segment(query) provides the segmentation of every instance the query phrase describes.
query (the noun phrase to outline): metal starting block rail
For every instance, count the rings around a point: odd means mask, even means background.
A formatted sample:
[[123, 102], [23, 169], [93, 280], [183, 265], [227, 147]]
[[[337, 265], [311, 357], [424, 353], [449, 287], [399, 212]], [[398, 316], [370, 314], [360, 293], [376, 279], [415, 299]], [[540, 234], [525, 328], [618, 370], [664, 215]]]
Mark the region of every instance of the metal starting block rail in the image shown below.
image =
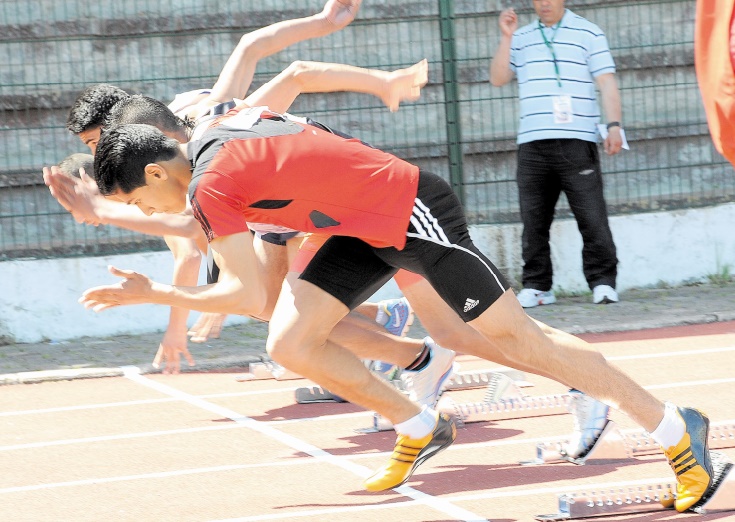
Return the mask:
[[[667, 481], [616, 487], [605, 489], [569, 492], [558, 495], [559, 513], [534, 517], [539, 521], [561, 521], [584, 518], [621, 515], [669, 510], [673, 508], [676, 496], [676, 482], [672, 480]], [[700, 501], [691, 510], [701, 514], [735, 511], [735, 468], [730, 460], [723, 454], [712, 452], [712, 459], [714, 474], [713, 483]]]
[[[529, 461], [522, 461], [521, 465], [535, 465], [565, 461], [581, 465], [592, 459], [623, 459], [659, 453], [661, 450], [657, 443], [643, 430], [632, 430], [620, 431], [611, 420], [605, 428], [595, 444], [585, 456], [575, 459], [565, 456], [563, 449], [568, 442], [568, 438], [556, 439], [536, 444], [536, 458]], [[726, 421], [724, 422], [710, 424], [709, 441], [709, 446], [711, 450], [735, 447], [735, 421]]]
[[509, 368], [497, 368], [499, 369], [458, 372], [455, 372], [444, 384], [444, 391], [480, 388], [488, 386], [495, 374], [501, 374], [506, 376], [513, 380], [519, 386], [528, 386], [531, 384], [526, 382], [524, 372]]
[[[499, 380], [503, 382], [502, 393], [506, 395], [521, 396], [520, 386], [533, 386], [524, 380], [524, 373], [518, 370], [501, 368], [496, 370], [486, 370], [454, 373], [443, 385], [443, 391], [452, 390], [461, 390], [488, 387], [488, 394], [494, 391]], [[298, 388], [295, 392], [295, 399], [298, 404], [305, 404], [319, 402], [344, 402], [340, 397], [336, 396], [324, 388], [317, 386]], [[405, 392], [403, 380], [398, 379], [388, 381], [401, 391]], [[386, 426], [385, 430], [392, 429], [392, 425], [380, 421], [380, 426]], [[377, 428], [372, 428], [379, 431], [384, 431]]]
[[303, 377], [272, 361], [263, 361], [265, 362], [250, 363], [248, 367], [248, 372], [237, 377], [237, 381], [263, 380], [268, 379], [285, 380], [302, 379]]
[[[457, 403], [448, 396], [442, 396], [436, 406], [437, 411], [451, 415], [459, 426], [473, 422], [492, 421], [563, 414], [568, 414], [567, 403], [571, 398], [570, 394], [560, 394], [558, 395], [502, 398], [493, 402]], [[359, 431], [364, 432], [386, 431], [393, 429], [392, 424], [386, 419], [376, 413], [373, 417], [373, 426]]]
[[464, 424], [473, 422], [492, 421], [553, 415], [564, 414], [568, 413], [567, 405], [571, 399], [570, 393], [544, 396], [521, 396], [502, 398], [494, 401], [459, 403], [447, 396], [443, 396], [439, 401], [436, 408], [439, 412], [445, 413], [453, 417], [458, 424]]

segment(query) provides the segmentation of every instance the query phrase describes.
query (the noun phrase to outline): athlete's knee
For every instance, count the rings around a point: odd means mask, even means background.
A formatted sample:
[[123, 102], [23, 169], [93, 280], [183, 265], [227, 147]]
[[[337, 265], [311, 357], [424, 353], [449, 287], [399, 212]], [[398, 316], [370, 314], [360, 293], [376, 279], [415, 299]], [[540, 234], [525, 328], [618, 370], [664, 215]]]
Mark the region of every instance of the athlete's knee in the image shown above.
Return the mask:
[[280, 329], [271, 323], [272, 328], [269, 334], [266, 344], [266, 350], [269, 356], [275, 361], [286, 366], [299, 366], [303, 364], [307, 364], [311, 361], [318, 360], [314, 355], [315, 351], [325, 343], [327, 339], [322, 339], [310, 333], [309, 328], [297, 324], [288, 328]]
[[284, 364], [297, 358], [298, 352], [296, 348], [298, 345], [292, 336], [288, 335], [283, 335], [271, 332], [268, 337], [266, 343], [266, 353], [275, 361]]

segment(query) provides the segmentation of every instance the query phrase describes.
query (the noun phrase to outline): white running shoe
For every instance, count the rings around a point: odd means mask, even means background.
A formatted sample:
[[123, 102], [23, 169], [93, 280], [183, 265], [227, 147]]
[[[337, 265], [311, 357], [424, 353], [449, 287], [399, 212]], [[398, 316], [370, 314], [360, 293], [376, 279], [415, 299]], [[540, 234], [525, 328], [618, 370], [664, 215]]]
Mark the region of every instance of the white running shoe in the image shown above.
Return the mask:
[[553, 290], [548, 291], [544, 291], [528, 288], [524, 288], [517, 294], [517, 298], [523, 308], [530, 308], [542, 305], [555, 304], [556, 300]]
[[419, 371], [403, 371], [400, 376], [404, 386], [405, 391], [409, 393], [409, 399], [422, 405], [433, 407], [441, 394], [443, 385], [452, 373], [454, 368], [455, 351], [443, 348], [436, 343], [428, 336], [423, 340], [430, 349], [430, 360], [426, 367]]
[[598, 285], [593, 288], [593, 304], [604, 304], [615, 303], [619, 302], [619, 298], [618, 294], [615, 289], [610, 286], [606, 285]]
[[574, 431], [568, 443], [564, 448], [565, 456], [575, 459], [585, 456], [592, 448], [597, 441], [608, 422], [609, 406], [591, 397], [576, 390], [570, 390], [572, 398], [568, 408], [574, 419]]

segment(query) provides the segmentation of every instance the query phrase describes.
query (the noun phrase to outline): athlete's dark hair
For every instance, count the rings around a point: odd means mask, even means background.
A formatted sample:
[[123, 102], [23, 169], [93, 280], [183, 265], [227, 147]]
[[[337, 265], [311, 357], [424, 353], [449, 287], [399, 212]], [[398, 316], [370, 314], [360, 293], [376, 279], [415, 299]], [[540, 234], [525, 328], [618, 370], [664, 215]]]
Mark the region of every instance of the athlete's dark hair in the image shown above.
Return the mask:
[[149, 164], [173, 159], [179, 152], [179, 142], [166, 136], [158, 129], [150, 125], [138, 124], [127, 124], [104, 129], [98, 144], [94, 160], [95, 179], [102, 195], [110, 195], [120, 190], [127, 195], [138, 187], [146, 186], [145, 173], [145, 167]]
[[163, 103], [151, 97], [140, 95], [132, 95], [120, 101], [110, 110], [105, 122], [105, 126], [111, 126], [127, 124], [145, 124], [154, 126], [164, 132], [182, 132], [186, 134], [189, 125], [185, 121], [178, 117]]
[[112, 85], [103, 83], [94, 85], [87, 88], [76, 98], [69, 112], [66, 124], [67, 129], [73, 133], [77, 134], [93, 128], [103, 126], [106, 117], [113, 106], [120, 101], [130, 96], [128, 93], [121, 89]]
[[74, 153], [63, 159], [58, 165], [59, 169], [66, 175], [79, 177], [79, 169], [83, 167], [85, 171], [90, 177], [94, 177], [94, 171], [93, 167], [94, 163], [94, 156], [86, 153]]

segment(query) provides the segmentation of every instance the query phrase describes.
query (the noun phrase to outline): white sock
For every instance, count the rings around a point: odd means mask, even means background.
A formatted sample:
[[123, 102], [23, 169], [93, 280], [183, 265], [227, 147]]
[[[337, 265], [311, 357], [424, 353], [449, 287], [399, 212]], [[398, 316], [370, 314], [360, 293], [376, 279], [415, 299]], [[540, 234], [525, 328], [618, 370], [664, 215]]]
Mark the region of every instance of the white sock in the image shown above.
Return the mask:
[[413, 439], [418, 439], [423, 438], [433, 432], [437, 424], [438, 418], [438, 413], [424, 404], [420, 413], [413, 417], [403, 422], [394, 425], [395, 431], [400, 434], [405, 435]]
[[378, 324], [382, 325], [386, 324], [389, 318], [386, 313], [383, 306], [379, 305], [375, 320]]
[[667, 449], [678, 444], [685, 434], [686, 428], [684, 421], [678, 413], [675, 405], [667, 402], [665, 405], [665, 411], [663, 419], [655, 430], [650, 435], [662, 448]]

